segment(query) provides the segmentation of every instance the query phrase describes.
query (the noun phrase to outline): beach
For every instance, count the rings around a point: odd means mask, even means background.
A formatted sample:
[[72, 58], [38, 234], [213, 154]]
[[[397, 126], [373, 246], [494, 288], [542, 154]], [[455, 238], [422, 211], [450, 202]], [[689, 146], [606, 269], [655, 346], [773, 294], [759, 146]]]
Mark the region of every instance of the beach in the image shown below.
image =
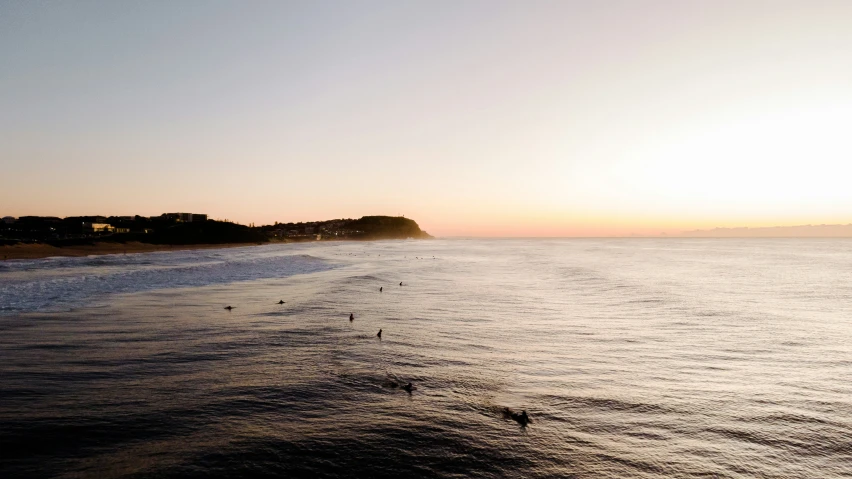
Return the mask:
[[159, 245], [137, 242], [120, 243], [104, 242], [97, 242], [90, 245], [81, 245], [57, 247], [42, 243], [36, 244], [20, 244], [9, 246], [0, 246], [0, 260], [35, 259], [54, 257], [77, 257], [95, 255], [143, 253], [166, 251], [175, 251], [205, 249], [214, 249], [260, 245], [255, 243], [211, 244], [185, 245]]

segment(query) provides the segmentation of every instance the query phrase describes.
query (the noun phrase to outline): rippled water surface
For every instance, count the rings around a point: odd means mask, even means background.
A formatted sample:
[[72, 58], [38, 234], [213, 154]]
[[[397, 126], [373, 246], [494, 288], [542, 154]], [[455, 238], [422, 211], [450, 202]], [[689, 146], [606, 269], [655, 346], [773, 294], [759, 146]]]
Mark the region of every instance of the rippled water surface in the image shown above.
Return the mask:
[[[852, 477], [852, 242], [843, 240], [634, 240], [453, 240], [309, 244], [0, 263], [0, 477], [391, 477], [764, 478]], [[525, 428], [502, 415], [503, 407], [528, 411], [534, 422]], [[393, 385], [410, 382], [418, 388], [410, 394]]]

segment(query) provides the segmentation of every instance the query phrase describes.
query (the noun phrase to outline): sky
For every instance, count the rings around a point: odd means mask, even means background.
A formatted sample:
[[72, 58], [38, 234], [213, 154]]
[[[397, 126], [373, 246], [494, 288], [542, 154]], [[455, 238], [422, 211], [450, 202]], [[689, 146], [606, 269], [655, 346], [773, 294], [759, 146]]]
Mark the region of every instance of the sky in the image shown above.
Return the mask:
[[719, 0], [631, 1], [247, 1], [6, 1], [0, 6], [0, 215], [151, 215], [185, 210], [243, 223], [306, 221], [379, 214], [404, 215], [437, 236], [611, 236], [673, 232], [703, 228], [852, 222], [852, 1]]

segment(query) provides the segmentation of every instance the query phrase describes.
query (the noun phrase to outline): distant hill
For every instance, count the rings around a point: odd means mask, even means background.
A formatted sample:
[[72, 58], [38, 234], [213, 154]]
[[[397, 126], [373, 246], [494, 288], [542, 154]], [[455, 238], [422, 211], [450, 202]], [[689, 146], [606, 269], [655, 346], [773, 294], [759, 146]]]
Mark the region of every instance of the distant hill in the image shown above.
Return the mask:
[[418, 224], [413, 220], [402, 217], [378, 216], [366, 216], [356, 220], [349, 222], [344, 225], [346, 229], [363, 232], [359, 235], [365, 239], [382, 239], [431, 238], [431, 235], [421, 230]]
[[[362, 240], [422, 238], [432, 238], [429, 234], [421, 230], [416, 222], [408, 218], [388, 216], [367, 216], [357, 219], [342, 219], [301, 223], [280, 223], [255, 227], [224, 221], [202, 219], [183, 221], [168, 214], [157, 217], [69, 217], [65, 218], [47, 217], [24, 217], [8, 222], [0, 221], [0, 246], [22, 243], [43, 243], [58, 247], [90, 245], [97, 243], [121, 243], [136, 242], [157, 245], [180, 245], [258, 243], [273, 241]], [[92, 224], [97, 224], [98, 230], [93, 229]]]
[[309, 222], [289, 223], [278, 223], [256, 227], [268, 237], [276, 240], [295, 241], [334, 240], [367, 240], [390, 239], [404, 239], [411, 238], [418, 239], [433, 238], [429, 234], [421, 230], [418, 224], [413, 220], [399, 216], [365, 216], [358, 219], [339, 219]]
[[769, 238], [798, 237], [811, 237], [815, 238], [824, 237], [852, 237], [852, 224], [840, 225], [841, 224], [829, 225], [817, 225], [782, 226], [751, 228], [746, 227], [738, 228], [717, 228], [709, 230], [695, 230], [681, 233], [678, 237], [713, 238], [727, 238], [746, 237]]

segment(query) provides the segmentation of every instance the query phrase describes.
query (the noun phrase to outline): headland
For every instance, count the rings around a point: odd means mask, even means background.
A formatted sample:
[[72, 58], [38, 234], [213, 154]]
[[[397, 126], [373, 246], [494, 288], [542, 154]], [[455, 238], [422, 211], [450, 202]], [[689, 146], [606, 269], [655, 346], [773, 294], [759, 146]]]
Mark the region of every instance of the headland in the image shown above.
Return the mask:
[[64, 218], [27, 216], [19, 218], [5, 217], [0, 224], [0, 260], [44, 258], [58, 256], [80, 256], [231, 247], [295, 242], [400, 239], [421, 239], [432, 238], [429, 234], [421, 230], [415, 221], [402, 217], [380, 216], [367, 216], [357, 219], [340, 219], [323, 221], [292, 223], [277, 223], [263, 226], [243, 225], [228, 221], [210, 220], [204, 214], [169, 213], [156, 217], [127, 216], [115, 217], [70, 217]]

